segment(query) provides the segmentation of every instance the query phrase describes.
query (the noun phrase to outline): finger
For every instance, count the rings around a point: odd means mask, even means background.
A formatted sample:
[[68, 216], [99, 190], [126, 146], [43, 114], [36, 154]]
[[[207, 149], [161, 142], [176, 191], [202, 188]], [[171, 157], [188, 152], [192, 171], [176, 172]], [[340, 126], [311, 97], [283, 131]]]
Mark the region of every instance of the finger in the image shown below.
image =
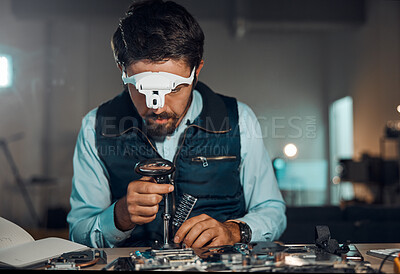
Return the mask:
[[130, 215], [133, 215], [145, 217], [151, 217], [157, 213], [159, 209], [158, 205], [152, 206], [144, 206], [132, 205], [128, 205], [128, 211]]
[[[201, 221], [195, 224], [188, 232], [184, 238], [183, 241], [187, 246], [192, 247], [193, 243], [203, 234], [203, 232], [209, 229], [214, 227], [214, 223], [212, 218], [210, 218], [203, 221]], [[203, 236], [206, 238], [208, 237], [208, 240], [210, 240], [212, 235], [208, 234], [210, 233], [205, 233], [207, 234]]]
[[188, 232], [193, 226], [195, 224], [210, 217], [209, 216], [205, 214], [201, 214], [201, 215], [196, 216], [189, 219], [184, 222], [180, 227], [176, 233], [174, 238], [174, 242], [176, 243], [180, 243], [185, 237]]
[[156, 180], [152, 177], [148, 176], [144, 176], [139, 179], [137, 180], [140, 181], [144, 181], [149, 182], [156, 183]]
[[139, 216], [134, 215], [130, 217], [131, 222], [135, 224], [141, 225], [152, 222], [156, 217], [156, 214], [152, 215], [154, 216], [147, 217]]
[[181, 242], [182, 240], [186, 238], [186, 236], [191, 229], [197, 224], [205, 220], [212, 219], [211, 217], [205, 214], [201, 214], [201, 215], [196, 216], [189, 219], [184, 222], [179, 229], [175, 235], [174, 242], [177, 243]]
[[213, 238], [212, 241], [209, 242], [204, 245], [203, 247], [215, 247], [225, 245], [227, 244], [225, 242], [221, 240], [221, 238], [217, 236], [218, 237]]
[[163, 196], [158, 194], [142, 194], [134, 192], [127, 194], [127, 204], [130, 205], [135, 204], [141, 206], [153, 206], [159, 204], [163, 198]]
[[147, 181], [141, 180], [137, 181], [135, 181], [131, 182], [128, 186], [128, 192], [135, 192], [145, 194], [164, 194], [172, 192], [174, 190], [174, 186], [170, 184], [159, 184]]
[[192, 244], [191, 247], [194, 248], [199, 248], [205, 246], [211, 242], [214, 241], [215, 238], [217, 238], [218, 234], [215, 229], [206, 229], [200, 234]]

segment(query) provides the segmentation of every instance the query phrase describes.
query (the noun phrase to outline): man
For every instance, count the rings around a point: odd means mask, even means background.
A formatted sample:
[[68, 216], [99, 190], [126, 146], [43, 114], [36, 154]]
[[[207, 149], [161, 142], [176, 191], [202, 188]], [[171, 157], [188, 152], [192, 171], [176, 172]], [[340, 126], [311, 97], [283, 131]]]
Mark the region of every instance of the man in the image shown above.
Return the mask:
[[[137, 246], [151, 246], [154, 241], [163, 241], [162, 213], [164, 208], [163, 194], [174, 196], [178, 202], [186, 192], [198, 199], [191, 214], [171, 239], [174, 243], [184, 243], [189, 247], [216, 246], [241, 242], [273, 240], [279, 238], [286, 226], [285, 205], [275, 179], [270, 159], [263, 144], [257, 119], [249, 107], [235, 99], [217, 94], [197, 79], [204, 65], [203, 56], [204, 35], [198, 23], [183, 7], [172, 2], [156, 1], [135, 2], [120, 23], [113, 36], [112, 45], [117, 66], [121, 71], [126, 88], [122, 93], [90, 112], [83, 120], [74, 155], [74, 174], [71, 198], [71, 210], [68, 216], [71, 240], [94, 247]], [[176, 169], [170, 178], [170, 184], [157, 184], [152, 177], [142, 177], [133, 170], [138, 161], [153, 158], [163, 158], [175, 163]]]

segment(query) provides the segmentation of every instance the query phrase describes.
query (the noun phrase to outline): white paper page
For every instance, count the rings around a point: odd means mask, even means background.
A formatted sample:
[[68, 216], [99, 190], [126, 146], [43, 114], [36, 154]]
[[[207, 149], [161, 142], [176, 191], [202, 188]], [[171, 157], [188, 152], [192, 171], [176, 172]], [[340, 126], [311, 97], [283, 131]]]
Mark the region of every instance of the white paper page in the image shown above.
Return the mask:
[[10, 247], [29, 242], [33, 242], [34, 240], [32, 236], [27, 232], [19, 226], [1, 217], [0, 218], [0, 250], [4, 248]]
[[59, 238], [55, 238], [51, 237], [23, 244], [13, 247], [6, 248], [4, 249], [0, 249], [0, 263], [11, 265], [15, 267], [24, 267], [36, 264], [47, 261], [48, 259], [57, 257], [64, 253], [75, 251], [88, 249], [88, 247], [71, 241]]

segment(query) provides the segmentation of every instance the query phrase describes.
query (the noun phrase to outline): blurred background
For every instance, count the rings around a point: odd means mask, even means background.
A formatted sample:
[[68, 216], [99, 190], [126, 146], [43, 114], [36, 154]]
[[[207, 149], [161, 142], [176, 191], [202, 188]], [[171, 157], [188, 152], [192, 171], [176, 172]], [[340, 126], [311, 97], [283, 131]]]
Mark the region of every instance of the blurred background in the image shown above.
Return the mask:
[[[238, 98], [253, 109], [261, 125], [261, 134], [274, 166], [278, 183], [287, 204], [288, 228], [281, 240], [287, 242], [313, 242], [315, 224], [329, 224], [334, 238], [358, 242], [399, 241], [400, 217], [400, 1], [355, 0], [179, 0], [199, 22], [205, 34], [205, 65], [199, 78], [217, 92]], [[76, 140], [84, 114], [122, 91], [122, 83], [110, 46], [110, 39], [131, 1], [127, 0], [34, 0], [0, 0], [0, 216], [19, 224], [38, 238], [53, 235], [69, 237], [65, 218], [70, 208], [69, 198], [73, 173], [72, 160]]]

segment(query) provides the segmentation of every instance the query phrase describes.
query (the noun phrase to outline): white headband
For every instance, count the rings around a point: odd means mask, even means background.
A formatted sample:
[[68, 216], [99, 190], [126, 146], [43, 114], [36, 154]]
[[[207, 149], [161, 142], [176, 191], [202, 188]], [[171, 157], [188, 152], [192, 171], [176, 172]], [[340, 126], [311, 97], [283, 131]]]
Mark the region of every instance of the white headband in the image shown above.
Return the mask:
[[165, 100], [165, 95], [171, 92], [178, 86], [182, 84], [189, 84], [189, 85], [193, 82], [195, 71], [195, 66], [192, 71], [190, 76], [187, 78], [174, 74], [165, 72], [151, 72], [151, 71], [140, 73], [127, 77], [125, 72], [123, 72], [122, 77], [124, 84], [128, 84], [129, 83], [134, 85], [138, 91], [146, 96], [146, 104], [148, 108], [154, 108], [152, 109], [163, 108]]

